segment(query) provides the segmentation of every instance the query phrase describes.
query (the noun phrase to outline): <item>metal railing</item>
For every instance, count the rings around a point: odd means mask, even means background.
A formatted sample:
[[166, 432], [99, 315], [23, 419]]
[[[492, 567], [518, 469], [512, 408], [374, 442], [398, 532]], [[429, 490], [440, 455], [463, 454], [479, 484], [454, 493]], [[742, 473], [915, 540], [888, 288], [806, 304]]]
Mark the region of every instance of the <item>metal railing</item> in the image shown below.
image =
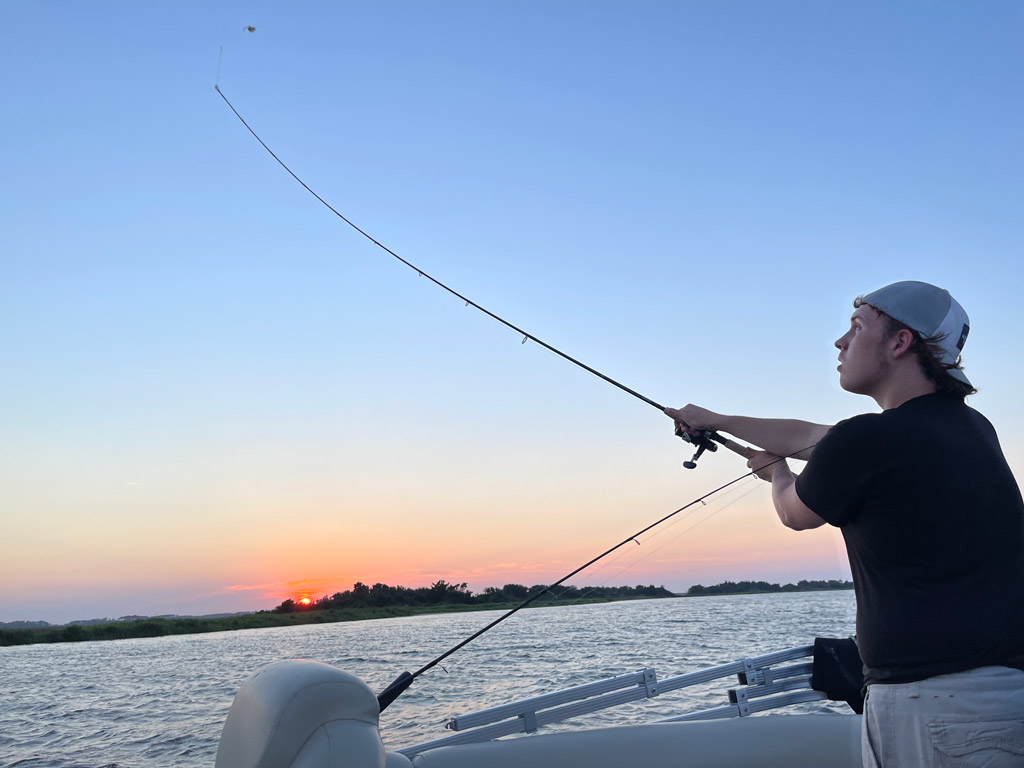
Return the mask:
[[660, 680], [652, 667], [594, 682], [451, 718], [445, 726], [458, 734], [400, 749], [400, 753], [410, 756], [443, 746], [486, 741], [516, 733], [533, 732], [542, 726], [638, 700], [733, 675], [737, 675], [740, 686], [727, 691], [729, 703], [724, 706], [687, 713], [660, 721], [671, 722], [737, 717], [798, 703], [826, 699], [826, 694], [810, 689], [811, 662], [776, 666], [812, 656], [814, 646], [808, 645], [746, 659]]

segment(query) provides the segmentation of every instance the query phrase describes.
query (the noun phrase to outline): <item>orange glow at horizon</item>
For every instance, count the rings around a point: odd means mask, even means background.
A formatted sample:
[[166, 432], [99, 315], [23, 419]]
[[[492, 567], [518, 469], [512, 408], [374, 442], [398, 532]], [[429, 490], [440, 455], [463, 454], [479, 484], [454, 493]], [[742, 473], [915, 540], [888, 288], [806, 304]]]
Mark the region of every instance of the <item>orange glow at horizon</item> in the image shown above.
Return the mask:
[[[574, 586], [613, 586], [651, 583], [682, 591], [695, 584], [712, 584], [727, 580], [759, 579], [783, 583], [800, 579], [849, 578], [848, 565], [839, 533], [826, 528], [797, 535], [772, 520], [738, 513], [739, 525], [718, 530], [704, 527], [701, 540], [642, 537], [642, 545], [625, 548], [621, 557], [597, 564], [569, 580]], [[317, 571], [305, 578], [260, 583], [253, 591], [274, 602], [289, 598], [302, 608], [315, 605], [317, 598], [352, 589], [357, 581], [369, 586], [379, 583], [411, 589], [425, 587], [440, 579], [456, 584], [466, 582], [475, 594], [487, 587], [500, 587], [507, 583], [550, 584], [593, 554], [594, 541], [563, 546], [566, 551], [556, 553], [550, 548], [530, 558], [516, 557], [517, 553], [498, 546], [457, 558], [440, 557], [435, 552], [421, 552], [419, 558], [381, 568], [379, 564], [354, 573], [347, 568], [333, 576], [326, 576], [336, 563], [311, 563]], [[312, 567], [308, 557], [301, 568]], [[277, 563], [281, 570], [292, 565]]]

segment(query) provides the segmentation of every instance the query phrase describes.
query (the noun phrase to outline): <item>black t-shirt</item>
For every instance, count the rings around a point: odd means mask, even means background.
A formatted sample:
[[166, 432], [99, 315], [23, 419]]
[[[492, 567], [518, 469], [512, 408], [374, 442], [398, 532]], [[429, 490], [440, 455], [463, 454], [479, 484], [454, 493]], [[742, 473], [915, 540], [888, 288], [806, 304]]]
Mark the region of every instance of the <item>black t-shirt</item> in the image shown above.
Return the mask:
[[830, 524], [841, 527], [848, 551], [857, 597], [857, 637], [868, 683], [899, 683], [991, 665], [1024, 667], [1024, 510], [1020, 490], [1004, 458], [991, 423], [959, 399], [931, 393], [881, 413], [856, 416], [833, 427], [818, 445], [796, 483], [796, 492], [805, 505]]

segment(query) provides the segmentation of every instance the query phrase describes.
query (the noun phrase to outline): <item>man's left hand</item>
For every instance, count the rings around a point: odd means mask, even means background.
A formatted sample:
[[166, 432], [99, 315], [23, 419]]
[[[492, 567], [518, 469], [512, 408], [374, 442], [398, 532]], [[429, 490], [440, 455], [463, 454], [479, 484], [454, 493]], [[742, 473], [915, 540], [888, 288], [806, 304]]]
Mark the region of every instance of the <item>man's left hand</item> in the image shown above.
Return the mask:
[[748, 453], [748, 460], [747, 465], [753, 472], [755, 476], [768, 482], [772, 482], [774, 474], [776, 470], [787, 465], [779, 456], [765, 451], [759, 451], [751, 449]]

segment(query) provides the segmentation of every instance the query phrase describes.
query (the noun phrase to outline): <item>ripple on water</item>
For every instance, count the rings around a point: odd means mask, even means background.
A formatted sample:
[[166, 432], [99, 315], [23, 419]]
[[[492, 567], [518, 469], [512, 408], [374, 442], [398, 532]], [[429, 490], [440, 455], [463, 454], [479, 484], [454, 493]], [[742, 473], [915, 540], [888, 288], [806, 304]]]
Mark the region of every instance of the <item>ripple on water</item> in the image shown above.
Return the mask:
[[[333, 664], [361, 676], [373, 690], [381, 690], [405, 669], [418, 668], [501, 614], [491, 611], [170, 637], [0, 649], [5, 692], [0, 718], [0, 768], [209, 768], [213, 763], [220, 731], [237, 687], [260, 668], [279, 659], [306, 658]], [[852, 591], [641, 601], [560, 607], [521, 612], [421, 676], [383, 716], [382, 736], [390, 748], [448, 735], [442, 726], [451, 716], [651, 666], [663, 678], [783, 648], [810, 643], [815, 636], [849, 636], [853, 631], [855, 609]], [[709, 685], [684, 695], [673, 693], [590, 716], [578, 724], [592, 726], [660, 719], [690, 709], [724, 704], [724, 689]], [[836, 712], [843, 705], [803, 705]]]

